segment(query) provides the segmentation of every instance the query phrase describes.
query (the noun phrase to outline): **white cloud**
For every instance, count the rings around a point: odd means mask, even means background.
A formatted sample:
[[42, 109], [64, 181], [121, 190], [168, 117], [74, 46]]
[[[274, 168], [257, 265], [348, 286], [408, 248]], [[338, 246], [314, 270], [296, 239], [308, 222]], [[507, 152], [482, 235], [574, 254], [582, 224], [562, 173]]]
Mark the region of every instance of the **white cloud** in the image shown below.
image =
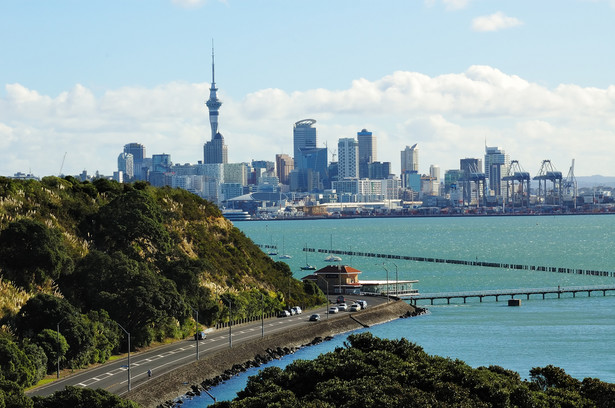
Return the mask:
[[[441, 0], [447, 11], [453, 11], [463, 9], [467, 7], [471, 0]], [[424, 4], [428, 7], [432, 7], [436, 4], [437, 0], [424, 0]]]
[[[566, 167], [572, 158], [577, 158], [577, 174], [613, 175], [609, 153], [615, 150], [615, 86], [602, 89], [566, 84], [550, 89], [488, 66], [471, 66], [464, 72], [431, 77], [420, 73], [398, 71], [375, 81], [357, 79], [345, 90], [316, 89], [289, 93], [279, 89], [265, 89], [251, 93], [238, 102], [219, 92], [223, 104], [220, 110], [220, 129], [229, 147], [229, 160], [235, 162], [257, 159], [273, 160], [275, 153], [292, 153], [292, 126], [295, 121], [306, 118], [316, 118], [320, 146], [325, 142], [334, 150], [339, 137], [353, 137], [362, 127], [374, 132], [378, 140], [378, 160], [392, 162], [394, 171], [399, 165], [399, 150], [418, 142], [421, 149], [421, 170], [426, 172], [429, 164], [438, 163], [443, 170], [457, 167], [461, 157], [482, 157], [485, 142], [502, 147], [532, 173], [543, 159], [551, 159], [560, 169]], [[156, 153], [170, 153], [174, 162], [183, 163], [201, 161], [203, 143], [211, 138], [205, 101], [210, 84], [173, 82], [152, 88], [128, 87], [110, 90], [99, 96], [79, 84], [55, 97], [42, 94], [19, 84], [5, 85], [5, 96], [0, 98], [0, 175], [32, 170], [37, 175], [57, 174], [65, 151], [67, 155], [64, 170], [68, 174], [76, 174], [85, 169], [110, 174], [116, 169], [117, 157], [127, 142], [139, 142], [145, 145], [149, 156]]]
[[516, 18], [507, 16], [499, 11], [495, 13], [487, 16], [481, 16], [473, 19], [472, 24], [472, 28], [474, 31], [483, 32], [497, 31], [518, 26], [523, 25], [523, 22]]

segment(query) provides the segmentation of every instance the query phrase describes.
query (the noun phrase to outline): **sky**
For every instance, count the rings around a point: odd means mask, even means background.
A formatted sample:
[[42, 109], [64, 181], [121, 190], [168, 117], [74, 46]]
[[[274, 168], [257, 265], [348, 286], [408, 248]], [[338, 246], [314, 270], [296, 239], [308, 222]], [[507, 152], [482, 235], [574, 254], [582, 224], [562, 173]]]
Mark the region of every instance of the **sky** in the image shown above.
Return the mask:
[[377, 137], [377, 161], [391, 161], [394, 173], [400, 173], [400, 151], [416, 143], [419, 150], [419, 172], [428, 173], [431, 164], [446, 170], [459, 168], [459, 158], [484, 157], [485, 146], [498, 146], [534, 176], [545, 159], [566, 176], [574, 158], [576, 176], [615, 176], [615, 46], [615, 0], [128, 0], [0, 0], [0, 175], [10, 176], [19, 171], [40, 176], [88, 172], [112, 175], [124, 145], [133, 142], [145, 144], [147, 155], [168, 153], [174, 163], [196, 163], [203, 158], [203, 144], [212, 138], [206, 106], [211, 79], [212, 40], [215, 47], [215, 79], [221, 101], [219, 127], [228, 147], [229, 162], [274, 161], [277, 153], [292, 154], [292, 124], [306, 118], [316, 119], [319, 146], [328, 146], [331, 159], [336, 151], [338, 139], [352, 137], [365, 128]]

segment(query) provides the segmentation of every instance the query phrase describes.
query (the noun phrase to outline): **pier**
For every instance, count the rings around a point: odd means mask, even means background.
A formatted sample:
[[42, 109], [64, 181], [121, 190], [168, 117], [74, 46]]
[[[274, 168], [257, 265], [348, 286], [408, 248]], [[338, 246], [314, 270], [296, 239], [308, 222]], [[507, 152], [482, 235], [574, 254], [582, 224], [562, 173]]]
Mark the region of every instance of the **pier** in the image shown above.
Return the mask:
[[428, 293], [409, 296], [399, 296], [402, 298], [410, 301], [410, 303], [416, 306], [419, 301], [429, 301], [432, 306], [435, 300], [446, 300], [449, 305], [453, 299], [462, 299], [465, 304], [469, 298], [478, 298], [481, 304], [484, 298], [495, 298], [496, 303], [502, 297], [510, 297], [511, 300], [517, 297], [526, 296], [527, 301], [532, 296], [540, 298], [544, 300], [549, 295], [553, 295], [548, 298], [561, 298], [562, 294], [571, 294], [574, 299], [578, 293], [583, 294], [587, 293], [587, 297], [591, 297], [594, 292], [602, 293], [603, 296], [612, 295], [615, 290], [615, 285], [603, 285], [599, 286], [558, 287], [538, 288], [508, 289], [460, 292], [440, 293]]
[[586, 269], [551, 266], [526, 265], [520, 264], [508, 263], [490, 262], [475, 260], [474, 261], [411, 256], [378, 253], [350, 251], [326, 249], [304, 248], [302, 251], [324, 253], [338, 255], [358, 256], [384, 259], [413, 261], [422, 262], [439, 263], [474, 266], [478, 267], [501, 268], [506, 269], [539, 271], [561, 273], [583, 275], [590, 276], [615, 277], [615, 272]]

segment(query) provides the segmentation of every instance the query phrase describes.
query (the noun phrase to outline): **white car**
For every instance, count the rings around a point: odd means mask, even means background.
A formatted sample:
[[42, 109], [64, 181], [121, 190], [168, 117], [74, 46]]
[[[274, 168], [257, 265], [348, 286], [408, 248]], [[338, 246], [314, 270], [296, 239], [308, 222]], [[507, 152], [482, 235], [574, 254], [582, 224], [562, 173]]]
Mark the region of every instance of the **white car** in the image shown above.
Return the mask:
[[341, 303], [337, 305], [337, 307], [339, 310], [340, 311], [345, 311], [349, 308], [348, 307], [346, 303]]
[[291, 309], [294, 310], [295, 314], [300, 314], [302, 313], [302, 309], [298, 306], [295, 306], [295, 307]]
[[290, 312], [287, 310], [283, 310], [279, 312], [278, 317], [287, 317], [291, 316]]
[[330, 315], [331, 314], [335, 314], [339, 312], [339, 311], [338, 307], [332, 306], [334, 307], [330, 307], [328, 311]]
[[357, 312], [361, 310], [361, 306], [357, 303], [353, 304], [352, 304], [349, 309], [350, 312]]

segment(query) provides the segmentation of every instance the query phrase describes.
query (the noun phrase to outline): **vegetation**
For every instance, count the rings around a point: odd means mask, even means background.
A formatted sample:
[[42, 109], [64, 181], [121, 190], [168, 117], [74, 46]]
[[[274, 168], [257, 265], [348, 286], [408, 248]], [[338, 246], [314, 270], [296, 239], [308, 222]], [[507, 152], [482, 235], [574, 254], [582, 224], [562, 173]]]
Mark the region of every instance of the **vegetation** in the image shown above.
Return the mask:
[[482, 367], [473, 369], [462, 361], [427, 355], [421, 347], [406, 340], [386, 340], [375, 337], [369, 333], [350, 335], [344, 347], [320, 356], [313, 361], [297, 360], [283, 370], [277, 367], [269, 367], [249, 379], [247, 386], [234, 401], [217, 403], [213, 407], [263, 407], [267, 406], [288, 407], [508, 407], [615, 407], [615, 385], [590, 378], [580, 381], [572, 378], [559, 368], [551, 366], [531, 369], [529, 381], [522, 381], [517, 373], [498, 366]]
[[[124, 184], [102, 179], [91, 182], [81, 182], [72, 177], [47, 177], [40, 181], [0, 178], [0, 342], [0, 406], [33, 406], [25, 402], [22, 390], [58, 368], [81, 368], [93, 363], [105, 362], [114, 353], [126, 350], [127, 340], [119, 325], [131, 332], [131, 347], [137, 348], [170, 338], [182, 338], [192, 333], [194, 326], [192, 307], [199, 311], [199, 323], [208, 326], [229, 320], [228, 301], [233, 303], [231, 320], [260, 316], [261, 308], [272, 313], [293, 305], [311, 306], [325, 302], [323, 295], [318, 289], [295, 280], [286, 264], [273, 261], [223, 217], [215, 205], [182, 189], [154, 188], [143, 182]], [[64, 403], [48, 400], [49, 406], [81, 406], [68, 401], [106, 400], [99, 395], [87, 395], [77, 390], [66, 390]], [[34, 405], [43, 406], [41, 399]]]

